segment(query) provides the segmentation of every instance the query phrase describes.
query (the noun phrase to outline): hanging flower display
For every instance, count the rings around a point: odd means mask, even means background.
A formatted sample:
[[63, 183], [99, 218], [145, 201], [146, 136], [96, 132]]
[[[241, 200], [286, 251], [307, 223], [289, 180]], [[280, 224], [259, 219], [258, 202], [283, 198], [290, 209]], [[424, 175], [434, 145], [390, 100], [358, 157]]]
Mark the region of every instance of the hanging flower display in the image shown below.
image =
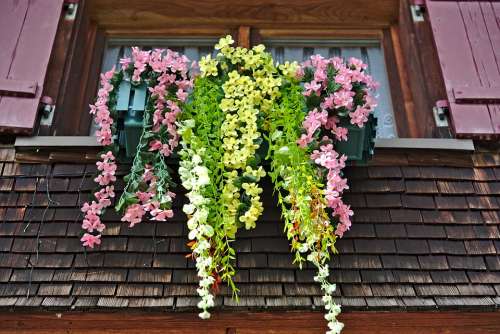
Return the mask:
[[123, 80], [130, 81], [133, 86], [147, 85], [150, 95], [145, 108], [143, 118], [143, 130], [132, 165], [130, 174], [125, 177], [126, 185], [123, 193], [116, 206], [116, 210], [124, 212], [122, 221], [128, 222], [131, 227], [141, 222], [145, 214], [149, 213], [151, 220], [163, 221], [173, 216], [172, 201], [175, 195], [169, 191], [172, 183], [165, 157], [170, 156], [177, 146], [179, 137], [177, 133], [176, 120], [187, 97], [186, 91], [192, 88], [192, 80], [188, 78], [189, 62], [187, 58], [169, 50], [142, 51], [133, 47], [131, 57], [120, 60], [121, 70], [115, 72], [114, 68], [101, 76], [101, 85], [96, 103], [89, 108], [99, 128], [96, 133], [98, 142], [106, 148], [97, 165], [100, 175], [94, 180], [104, 187], [94, 194], [96, 201], [83, 204], [82, 211], [86, 214], [82, 226], [87, 231], [82, 238], [83, 245], [91, 248], [100, 243], [101, 233], [105, 227], [99, 217], [107, 207], [111, 206], [111, 199], [115, 196], [112, 184], [116, 179], [115, 172], [117, 168], [115, 155], [119, 153], [119, 147], [115, 141], [119, 117], [116, 108], [118, 88]]
[[121, 71], [112, 70], [103, 74], [96, 104], [90, 107], [99, 128], [96, 133], [98, 142], [106, 147], [97, 166], [100, 173], [95, 180], [102, 188], [94, 194], [95, 200], [82, 206], [85, 217], [82, 226], [87, 232], [81, 240], [88, 248], [100, 244], [101, 233], [105, 228], [99, 217], [112, 203], [118, 148], [114, 141], [117, 129], [116, 92], [121, 82], [126, 79], [136, 86], [147, 85], [150, 94], [143, 114], [143, 129], [123, 194], [115, 207], [123, 213], [122, 220], [132, 226], [141, 222], [147, 213], [151, 220], [162, 221], [173, 216], [172, 201], [175, 195], [170, 190], [173, 183], [166, 162], [180, 143], [178, 172], [188, 200], [182, 209], [187, 216], [188, 237], [199, 280], [200, 318], [210, 318], [209, 309], [215, 305], [215, 296], [221, 283], [227, 283], [236, 297], [238, 290], [234, 282], [236, 253], [232, 245], [239, 228], [253, 229], [263, 211], [259, 181], [267, 175], [261, 164], [265, 158], [270, 162], [269, 172], [282, 214], [286, 234], [297, 264], [301, 267], [307, 261], [317, 268], [315, 279], [321, 286], [330, 334], [340, 333], [344, 325], [336, 320], [342, 308], [332, 298], [337, 286], [329, 282], [329, 261], [332, 253], [336, 253], [335, 243], [351, 226], [352, 209], [342, 201], [342, 192], [349, 188], [342, 172], [348, 158], [336, 150], [339, 142], [349, 140], [349, 131], [345, 125], [363, 127], [377, 104], [372, 94], [378, 84], [366, 73], [367, 65], [353, 57], [347, 61], [337, 57], [326, 59], [316, 54], [301, 65], [295, 63], [274, 64], [271, 56], [261, 44], [250, 49], [235, 47], [229, 35], [216, 44], [217, 56], [204, 56], [199, 63], [201, 74], [193, 81], [189, 79], [187, 58], [169, 50], [142, 51], [133, 47], [131, 58], [121, 59]]
[[281, 81], [270, 55], [264, 52], [263, 46], [257, 46], [250, 50], [232, 46], [233, 40], [229, 36], [220, 40], [215, 47], [219, 52], [213, 60], [209, 54], [200, 61], [201, 76], [196, 79], [192, 99], [188, 103], [180, 124], [180, 131], [182, 138], [181, 162], [179, 171], [184, 187], [190, 191], [187, 196], [190, 202], [184, 206], [183, 210], [188, 216], [189, 239], [193, 240], [190, 244], [197, 266], [200, 283], [199, 293], [202, 299], [198, 306], [204, 311], [199, 315], [203, 318], [210, 317], [207, 309], [213, 305], [213, 293], [221, 281], [227, 282], [235, 295], [238, 291], [233, 282], [235, 253], [231, 245], [240, 226], [249, 229], [254, 228], [263, 208], [260, 196], [262, 189], [258, 183], [265, 173], [260, 163], [262, 159], [259, 150], [262, 141], [262, 129], [265, 113], [270, 109], [279, 93]]

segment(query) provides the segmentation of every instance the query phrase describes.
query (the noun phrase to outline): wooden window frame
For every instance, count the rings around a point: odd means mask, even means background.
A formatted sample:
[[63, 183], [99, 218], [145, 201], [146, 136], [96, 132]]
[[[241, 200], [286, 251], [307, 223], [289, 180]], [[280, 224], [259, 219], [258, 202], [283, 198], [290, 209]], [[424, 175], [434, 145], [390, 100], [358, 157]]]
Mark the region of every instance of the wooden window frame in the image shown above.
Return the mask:
[[[244, 1], [231, 2], [231, 8], [219, 14], [223, 1], [215, 1], [212, 7], [202, 5], [200, 9], [193, 7], [192, 14], [189, 6], [195, 6], [194, 2], [189, 0], [182, 4], [170, 3], [171, 11], [178, 13], [179, 18], [168, 17], [168, 24], [164, 23], [169, 13], [166, 8], [158, 8], [158, 15], [152, 16], [150, 12], [144, 11], [144, 1], [131, 0], [124, 11], [114, 10], [113, 0], [79, 0], [80, 8], [73, 28], [71, 43], [68, 48], [64, 66], [64, 74], [60, 80], [55, 119], [51, 128], [38, 133], [54, 135], [87, 135], [91, 120], [87, 112], [88, 104], [92, 103], [97, 89], [101, 62], [107, 38], [132, 38], [141, 36], [171, 38], [190, 38], [219, 37], [230, 33], [239, 45], [248, 47], [260, 42], [264, 38], [280, 38], [351, 39], [374, 38], [379, 39], [384, 52], [398, 136], [402, 138], [434, 137], [435, 129], [429, 105], [414, 104], [415, 91], [419, 89], [412, 80], [416, 80], [408, 72], [408, 56], [400, 39], [402, 8], [409, 0], [383, 0], [388, 8], [362, 9], [372, 5], [360, 0], [354, 0], [348, 3], [340, 0], [315, 0], [320, 8], [322, 3], [335, 6], [339, 13], [326, 13], [331, 16], [331, 20], [325, 21], [324, 15], [315, 8], [298, 0], [291, 0], [290, 6], [295, 6], [297, 11], [288, 21], [283, 18], [289, 8], [269, 7], [275, 0], [259, 0], [273, 15], [260, 15], [264, 18], [255, 19], [250, 14], [236, 8], [245, 6]], [[300, 13], [310, 14], [308, 10], [319, 17], [303, 15]], [[425, 112], [425, 123], [420, 121]]]

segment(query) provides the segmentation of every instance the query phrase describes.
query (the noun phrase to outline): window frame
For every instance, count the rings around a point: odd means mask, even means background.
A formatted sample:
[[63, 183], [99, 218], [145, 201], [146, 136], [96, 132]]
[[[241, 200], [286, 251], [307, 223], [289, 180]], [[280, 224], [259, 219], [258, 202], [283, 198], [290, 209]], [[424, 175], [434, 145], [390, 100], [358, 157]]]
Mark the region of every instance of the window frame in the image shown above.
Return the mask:
[[[109, 14], [103, 12], [112, 1], [81, 0], [71, 43], [65, 65], [65, 75], [59, 88], [58, 102], [63, 101], [56, 109], [55, 120], [49, 130], [39, 134], [64, 135], [87, 135], [92, 121], [87, 111], [88, 104], [92, 103], [97, 89], [101, 63], [107, 38], [137, 38], [141, 36], [171, 38], [217, 38], [230, 33], [239, 45], [247, 47], [257, 44], [268, 38], [304, 38], [324, 39], [347, 38], [352, 39], [375, 38], [379, 40], [384, 53], [397, 131], [399, 138], [410, 138], [425, 137], [425, 133], [434, 133], [434, 129], [428, 130], [430, 126], [434, 127], [431, 110], [418, 110], [418, 116], [413, 99], [415, 87], [411, 87], [408, 70], [399, 37], [399, 1], [389, 0], [391, 9], [380, 9], [380, 16], [371, 15], [371, 20], [366, 23], [361, 19], [367, 13], [357, 12], [352, 14], [349, 22], [340, 22], [338, 17], [330, 23], [319, 25], [320, 17], [303, 17], [304, 23], [283, 23], [281, 17], [275, 18], [270, 14], [268, 21], [228, 18], [223, 20], [210, 17], [201, 17], [197, 20], [188, 13], [189, 19], [180, 18], [178, 23], [159, 27], [156, 17], [150, 23], [134, 21], [129, 17], [118, 23], [117, 11]], [[140, 9], [141, 3], [135, 0], [129, 4], [130, 10]], [[356, 4], [346, 4], [342, 3], [342, 9], [347, 10]], [[236, 10], [226, 15], [245, 15]], [[269, 10], [279, 12], [281, 8], [272, 8]], [[416, 121], [425, 118], [425, 124]], [[274, 0], [262, 0], [267, 3]], [[211, 12], [206, 15], [217, 15]]]

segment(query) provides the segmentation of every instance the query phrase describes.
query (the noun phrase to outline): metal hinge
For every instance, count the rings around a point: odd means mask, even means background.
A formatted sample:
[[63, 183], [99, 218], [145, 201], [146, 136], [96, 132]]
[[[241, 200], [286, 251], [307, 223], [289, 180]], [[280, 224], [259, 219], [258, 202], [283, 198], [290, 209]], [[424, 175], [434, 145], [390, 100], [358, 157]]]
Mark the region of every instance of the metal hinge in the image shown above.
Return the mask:
[[64, 4], [65, 15], [64, 19], [70, 21], [75, 20], [78, 8], [78, 1], [72, 0], [66, 0]]
[[40, 110], [41, 114], [40, 125], [47, 126], [51, 126], [52, 124], [53, 119], [55, 111], [55, 105], [52, 98], [48, 96], [43, 96], [40, 101], [41, 101], [41, 105]]
[[425, 7], [425, 1], [423, 0], [413, 0], [411, 5], [410, 6], [413, 22], [421, 22], [425, 21], [424, 17]]
[[435, 107], [433, 107], [433, 113], [435, 122], [437, 127], [448, 127], [449, 125], [448, 123], [449, 105], [447, 100], [438, 100], [436, 103]]

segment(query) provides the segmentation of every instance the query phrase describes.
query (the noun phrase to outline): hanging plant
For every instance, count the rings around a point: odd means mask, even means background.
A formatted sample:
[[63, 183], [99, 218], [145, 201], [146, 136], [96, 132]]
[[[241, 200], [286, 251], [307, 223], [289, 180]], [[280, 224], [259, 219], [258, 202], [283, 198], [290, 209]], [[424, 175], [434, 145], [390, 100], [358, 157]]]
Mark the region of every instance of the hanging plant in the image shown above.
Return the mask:
[[209, 54], [200, 61], [201, 76], [196, 79], [192, 99], [188, 102], [180, 124], [180, 132], [182, 137], [181, 164], [179, 171], [184, 187], [190, 191], [187, 195], [190, 202], [182, 208], [188, 216], [188, 222], [190, 245], [196, 260], [200, 285], [198, 292], [202, 299], [198, 305], [203, 311], [199, 316], [206, 319], [210, 316], [207, 309], [213, 306], [213, 293], [217, 291], [218, 284], [223, 281], [228, 283], [235, 295], [239, 292], [232, 279], [235, 273], [234, 262], [236, 254], [231, 245], [239, 228], [253, 229], [263, 210], [260, 196], [262, 189], [258, 183], [265, 174], [264, 169], [260, 165], [262, 158], [259, 149], [262, 142], [262, 133], [264, 117], [278, 96], [281, 80], [270, 56], [261, 45], [250, 50], [232, 46], [233, 40], [228, 36], [220, 40], [215, 47], [219, 52], [214, 60]]
[[143, 114], [143, 128], [130, 173], [125, 177], [126, 185], [123, 193], [116, 206], [116, 210], [124, 213], [121, 220], [129, 223], [131, 227], [141, 222], [145, 214], [149, 213], [151, 220], [163, 221], [173, 216], [172, 203], [175, 194], [168, 190], [173, 185], [166, 161], [178, 145], [178, 136], [175, 122], [188, 95], [186, 91], [192, 88], [192, 82], [188, 76], [188, 59], [175, 52], [156, 49], [152, 51], [143, 51], [133, 47], [131, 58], [121, 59], [121, 71], [112, 70], [103, 74], [97, 100], [90, 110], [99, 128], [96, 133], [99, 143], [106, 148], [101, 156], [103, 160], [96, 163], [101, 174], [94, 180], [105, 188], [93, 194], [97, 201], [83, 204], [82, 211], [86, 214], [81, 228], [87, 231], [82, 238], [83, 245], [92, 248], [100, 243], [101, 234], [105, 227], [99, 217], [107, 207], [111, 206], [111, 200], [114, 196], [114, 190], [111, 183], [115, 181], [116, 157], [121, 150], [117, 142], [117, 124], [120, 117], [116, 109], [118, 87], [125, 80], [136, 86], [147, 85], [150, 94]]
[[[321, 285], [330, 334], [340, 333], [344, 325], [336, 319], [341, 310], [332, 297], [337, 286], [329, 282], [329, 262], [331, 254], [336, 252], [335, 243], [351, 226], [352, 209], [342, 201], [342, 192], [349, 187], [342, 173], [347, 157], [336, 151], [339, 142], [348, 140], [349, 130], [343, 125], [348, 123], [363, 128], [377, 103], [371, 94], [377, 85], [366, 72], [366, 65], [353, 57], [347, 62], [338, 57], [326, 59], [317, 54], [300, 66], [296, 63], [275, 64], [262, 45], [249, 49], [232, 46], [233, 40], [229, 36], [221, 39], [215, 47], [219, 52], [213, 60], [209, 54], [200, 61], [201, 74], [193, 82], [188, 78], [188, 59], [168, 50], [165, 55], [162, 50], [142, 51], [133, 47], [132, 58], [121, 60], [122, 70], [103, 73], [97, 103], [90, 108], [99, 127], [97, 140], [106, 147], [97, 165], [100, 175], [95, 179], [103, 188], [94, 194], [97, 200], [84, 204], [85, 218], [82, 227], [88, 231], [82, 238], [83, 245], [91, 247], [100, 243], [100, 235], [104, 227], [99, 217], [114, 197], [115, 163], [119, 148], [114, 142], [117, 126], [116, 89], [124, 79], [135, 85], [147, 85], [150, 95], [144, 112], [142, 133], [123, 194], [115, 209], [124, 213], [122, 220], [133, 226], [141, 221], [147, 212], [154, 221], [172, 217], [172, 182], [166, 160], [176, 149], [180, 135], [179, 174], [189, 202], [182, 207], [187, 216], [188, 237], [199, 279], [200, 318], [210, 318], [209, 309], [214, 306], [219, 284], [226, 282], [237, 299], [238, 290], [234, 282], [236, 253], [232, 246], [239, 228], [253, 229], [263, 210], [259, 181], [266, 175], [261, 163], [264, 158], [270, 160], [269, 174], [272, 179], [295, 261], [301, 267], [307, 260], [318, 269], [314, 280]], [[267, 152], [263, 145], [266, 138]], [[190, 96], [185, 92], [192, 88]]]

